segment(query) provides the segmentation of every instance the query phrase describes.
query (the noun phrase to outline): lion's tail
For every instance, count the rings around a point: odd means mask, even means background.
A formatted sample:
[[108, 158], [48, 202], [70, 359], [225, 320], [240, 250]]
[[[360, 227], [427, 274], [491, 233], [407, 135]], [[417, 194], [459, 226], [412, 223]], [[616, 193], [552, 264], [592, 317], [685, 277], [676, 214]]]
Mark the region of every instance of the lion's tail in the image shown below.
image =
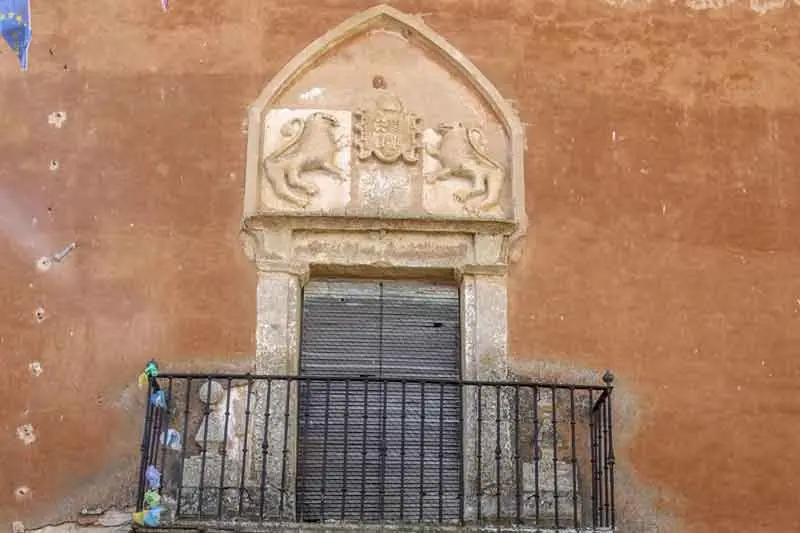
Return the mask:
[[267, 154], [266, 160], [273, 160], [282, 156], [298, 142], [302, 135], [305, 127], [305, 124], [303, 120], [299, 118], [293, 118], [281, 128], [281, 133], [284, 137], [288, 137], [284, 143], [268, 155]]
[[484, 134], [479, 128], [469, 128], [467, 131], [467, 140], [470, 145], [479, 158], [491, 166], [499, 170], [504, 171], [503, 166], [501, 165], [490, 157], [482, 145], [478, 145], [473, 137], [473, 135], [484, 141]]

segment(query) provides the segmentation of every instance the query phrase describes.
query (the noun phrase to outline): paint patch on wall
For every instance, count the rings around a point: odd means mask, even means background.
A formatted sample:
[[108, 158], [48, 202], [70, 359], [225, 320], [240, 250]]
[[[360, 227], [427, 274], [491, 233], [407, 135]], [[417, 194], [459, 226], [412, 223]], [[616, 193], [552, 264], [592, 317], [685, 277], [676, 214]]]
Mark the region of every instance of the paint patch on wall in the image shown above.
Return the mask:
[[62, 111], [57, 111], [48, 115], [48, 123], [53, 126], [57, 128], [61, 128], [66, 120], [67, 116], [66, 112]]
[[299, 97], [300, 99], [306, 101], [312, 100], [316, 100], [324, 94], [325, 88], [315, 87], [303, 93]]
[[25, 445], [30, 445], [36, 441], [37, 439], [35, 431], [31, 424], [25, 424], [18, 427], [16, 431], [18, 439], [22, 441]]
[[43, 372], [43, 368], [40, 363], [41, 362], [36, 361], [32, 361], [34, 362], [29, 363], [29, 369], [32, 375], [36, 377], [40, 376]]
[[720, 9], [728, 6], [732, 4], [734, 0], [686, 0], [686, 6], [691, 9], [695, 10], [699, 10]]

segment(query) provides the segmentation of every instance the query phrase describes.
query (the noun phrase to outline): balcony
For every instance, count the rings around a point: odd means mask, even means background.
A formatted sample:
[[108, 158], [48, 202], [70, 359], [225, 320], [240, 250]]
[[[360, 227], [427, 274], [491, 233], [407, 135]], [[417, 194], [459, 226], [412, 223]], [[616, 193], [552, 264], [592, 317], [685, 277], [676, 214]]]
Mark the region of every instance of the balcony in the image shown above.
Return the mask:
[[161, 529], [299, 530], [367, 530], [391, 527], [403, 531], [463, 531], [484, 529], [524, 531], [608, 531], [614, 528], [614, 461], [610, 380], [601, 386], [569, 386], [541, 383], [441, 380], [200, 374], [163, 374], [149, 379], [136, 509], [154, 509]]

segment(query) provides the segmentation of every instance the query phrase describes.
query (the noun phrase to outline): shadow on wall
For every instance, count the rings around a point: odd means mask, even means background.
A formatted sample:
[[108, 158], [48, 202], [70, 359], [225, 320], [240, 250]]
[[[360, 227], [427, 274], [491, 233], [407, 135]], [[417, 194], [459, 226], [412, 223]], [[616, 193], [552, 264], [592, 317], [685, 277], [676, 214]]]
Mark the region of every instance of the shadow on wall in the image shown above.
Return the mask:
[[[657, 489], [644, 485], [638, 478], [634, 466], [630, 461], [628, 452], [630, 445], [637, 433], [642, 409], [640, 400], [627, 387], [624, 380], [616, 376], [613, 395], [613, 420], [615, 463], [614, 469], [615, 483], [616, 531], [623, 533], [658, 533], [684, 531], [673, 514], [657, 505], [657, 501], [664, 498]], [[603, 383], [604, 370], [592, 370], [550, 361], [539, 361], [523, 360], [512, 358], [510, 364], [512, 374], [519, 379], [567, 385], [573, 384], [596, 385]], [[579, 467], [589, 462], [588, 457], [578, 457]]]

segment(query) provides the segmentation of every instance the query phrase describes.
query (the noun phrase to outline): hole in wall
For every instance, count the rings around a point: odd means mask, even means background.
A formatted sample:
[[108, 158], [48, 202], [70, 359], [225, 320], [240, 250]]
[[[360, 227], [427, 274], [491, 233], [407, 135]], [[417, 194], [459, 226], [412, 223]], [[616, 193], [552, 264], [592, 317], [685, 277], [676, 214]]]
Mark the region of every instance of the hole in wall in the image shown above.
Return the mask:
[[386, 89], [387, 87], [387, 83], [383, 75], [375, 75], [373, 78], [372, 82], [373, 88], [378, 89]]
[[52, 260], [47, 256], [39, 258], [36, 262], [36, 266], [37, 270], [41, 271], [45, 271], [49, 270], [52, 266]]
[[51, 160], [49, 164], [49, 166], [50, 170], [54, 171], [58, 169], [59, 168], [59, 164], [57, 160]]
[[41, 363], [37, 361], [32, 361], [34, 362], [29, 363], [29, 369], [32, 375], [37, 377], [41, 375], [43, 373], [43, 369]]
[[36, 309], [35, 314], [35, 315], [37, 322], [41, 323], [42, 322], [46, 319], [46, 315], [45, 310], [41, 307], [40, 307]]
[[31, 498], [32, 492], [30, 488], [26, 486], [21, 486], [14, 489], [14, 494], [17, 501], [21, 501]]
[[35, 442], [37, 438], [34, 428], [31, 424], [25, 424], [18, 427], [16, 431], [17, 436], [24, 444], [29, 445]]

